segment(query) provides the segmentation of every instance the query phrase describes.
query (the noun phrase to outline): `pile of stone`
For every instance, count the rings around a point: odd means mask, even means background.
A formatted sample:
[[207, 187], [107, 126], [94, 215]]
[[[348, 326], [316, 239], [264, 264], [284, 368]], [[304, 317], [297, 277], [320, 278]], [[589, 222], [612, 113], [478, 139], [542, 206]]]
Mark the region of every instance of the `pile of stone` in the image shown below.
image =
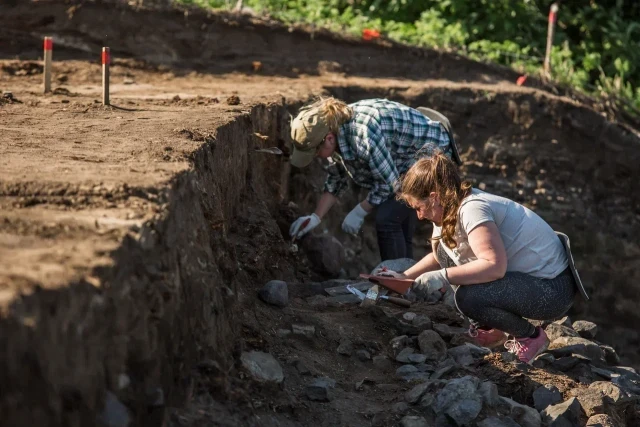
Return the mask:
[[[518, 426], [528, 427], [551, 426], [624, 426], [639, 422], [640, 376], [633, 368], [618, 366], [619, 360], [614, 348], [594, 340], [597, 328], [592, 322], [580, 321], [571, 324], [567, 318], [544, 326], [552, 342], [549, 350], [538, 356], [532, 365], [557, 374], [564, 373], [576, 381], [577, 387], [562, 394], [555, 386], [542, 384], [533, 394], [533, 407], [521, 404], [499, 394], [497, 385], [489, 381], [483, 381], [476, 367], [491, 351], [468, 342], [465, 329], [425, 321], [422, 315], [420, 331], [410, 331], [410, 322], [418, 316], [413, 313], [394, 313], [381, 309], [388, 325], [394, 325], [402, 334], [389, 341], [389, 357], [399, 364], [395, 372], [399, 380], [417, 384], [404, 395], [404, 401], [394, 407], [395, 412], [403, 416], [401, 426], [456, 426], [477, 425], [481, 427]], [[510, 353], [502, 353], [501, 360], [514, 364], [525, 376], [529, 367], [516, 360]]]

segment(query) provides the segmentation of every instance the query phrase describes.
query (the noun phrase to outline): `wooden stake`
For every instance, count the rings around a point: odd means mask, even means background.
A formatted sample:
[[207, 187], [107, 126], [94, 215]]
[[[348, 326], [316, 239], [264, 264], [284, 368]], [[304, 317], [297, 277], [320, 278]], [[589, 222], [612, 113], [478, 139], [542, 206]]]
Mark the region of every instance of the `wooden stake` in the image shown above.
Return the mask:
[[554, 34], [557, 17], [557, 13], [559, 8], [557, 3], [553, 3], [551, 6], [549, 15], [548, 24], [548, 34], [547, 39], [546, 52], [544, 62], [544, 71], [547, 76], [550, 76], [551, 70], [551, 50], [552, 50]]
[[51, 75], [52, 61], [53, 37], [44, 37], [44, 71], [43, 90], [45, 94], [51, 92]]
[[103, 99], [103, 105], [110, 105], [109, 92], [109, 76], [110, 54], [110, 47], [103, 47], [102, 52], [102, 69]]

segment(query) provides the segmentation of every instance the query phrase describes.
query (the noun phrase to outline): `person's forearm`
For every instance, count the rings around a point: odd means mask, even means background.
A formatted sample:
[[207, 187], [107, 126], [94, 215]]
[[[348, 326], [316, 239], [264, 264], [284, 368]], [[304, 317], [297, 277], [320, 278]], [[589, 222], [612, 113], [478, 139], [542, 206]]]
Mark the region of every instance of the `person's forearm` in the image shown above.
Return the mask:
[[490, 262], [484, 259], [478, 259], [459, 266], [447, 268], [447, 277], [450, 283], [456, 285], [469, 285], [486, 283], [500, 279], [505, 276], [506, 268]]
[[422, 274], [431, 271], [439, 270], [441, 268], [432, 252], [424, 257], [413, 266], [405, 271], [404, 274], [407, 278], [415, 279]]
[[360, 204], [361, 206], [366, 212], [371, 213], [375, 206], [371, 204], [368, 200], [364, 199]]
[[337, 198], [332, 194], [328, 192], [324, 192], [318, 201], [315, 213], [318, 217], [322, 219], [328, 212], [336, 202]]

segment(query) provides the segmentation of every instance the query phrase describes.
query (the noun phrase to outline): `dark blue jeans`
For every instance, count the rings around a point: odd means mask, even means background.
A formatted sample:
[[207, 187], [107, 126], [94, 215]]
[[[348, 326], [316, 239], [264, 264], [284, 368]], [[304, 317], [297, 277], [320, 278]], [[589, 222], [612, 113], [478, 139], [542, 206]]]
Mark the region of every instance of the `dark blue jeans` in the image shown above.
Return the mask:
[[381, 259], [383, 261], [402, 258], [413, 258], [412, 243], [413, 236], [417, 222], [417, 216], [416, 211], [408, 206], [403, 202], [396, 200], [394, 195], [378, 206], [376, 214], [376, 226], [377, 236]]

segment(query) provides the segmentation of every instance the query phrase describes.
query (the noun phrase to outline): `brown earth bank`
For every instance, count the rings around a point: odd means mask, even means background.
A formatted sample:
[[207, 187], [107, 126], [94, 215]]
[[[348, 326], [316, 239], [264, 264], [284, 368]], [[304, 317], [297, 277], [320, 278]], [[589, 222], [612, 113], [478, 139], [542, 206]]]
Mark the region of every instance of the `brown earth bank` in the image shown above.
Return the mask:
[[[43, 1], [0, 5], [0, 90], [12, 92], [0, 99], [0, 269], [1, 321], [0, 413], [4, 425], [122, 425], [124, 402], [134, 425], [393, 425], [406, 415], [435, 416], [414, 407], [399, 412], [395, 407], [415, 384], [397, 376], [391, 339], [404, 331], [393, 318], [403, 312], [370, 312], [350, 305], [330, 306], [322, 289], [345, 282], [330, 282], [301, 253], [291, 254], [285, 232], [292, 217], [311, 209], [322, 187], [323, 174], [319, 163], [304, 171], [290, 171], [286, 158], [254, 151], [275, 146], [288, 151], [288, 115], [312, 95], [331, 94], [349, 101], [378, 96], [439, 109], [450, 117], [464, 155], [463, 171], [477, 186], [526, 204], [571, 238], [581, 275], [593, 292], [593, 303], [578, 303], [570, 315], [599, 323], [598, 340], [614, 346], [625, 364], [639, 365], [636, 302], [638, 298], [639, 208], [633, 185], [637, 181], [638, 139], [629, 124], [619, 123], [589, 103], [534, 88], [514, 86], [515, 73], [446, 54], [392, 45], [363, 43], [331, 34], [288, 28], [250, 16], [216, 15], [195, 11], [131, 9], [118, 3]], [[527, 370], [494, 354], [448, 370], [442, 379], [471, 375], [496, 382], [499, 394], [533, 406], [532, 392], [545, 384], [554, 384], [566, 399], [598, 378], [581, 359], [566, 371], [551, 363]], [[368, 221], [359, 239], [343, 235], [338, 224], [358, 198], [355, 189], [322, 226], [345, 245], [344, 277], [352, 278], [378, 264], [373, 226]], [[258, 382], [240, 361], [251, 349], [272, 353], [284, 368], [285, 382]], [[41, 96], [40, 37], [55, 36], [54, 94]], [[100, 67], [95, 59], [103, 43], [112, 46], [112, 108], [99, 104]], [[273, 308], [256, 299], [257, 290], [274, 278], [289, 282], [290, 303], [284, 309]], [[417, 305], [410, 310], [439, 324], [460, 325], [454, 311], [444, 305]], [[307, 387], [315, 376], [336, 379], [332, 398], [322, 403], [309, 398]], [[606, 411], [619, 422], [634, 425], [634, 406], [608, 401]], [[428, 226], [423, 226], [415, 250], [422, 255], [428, 250]], [[509, 410], [486, 405], [482, 416], [509, 414]], [[453, 334], [442, 333], [450, 348], [456, 345]]]

